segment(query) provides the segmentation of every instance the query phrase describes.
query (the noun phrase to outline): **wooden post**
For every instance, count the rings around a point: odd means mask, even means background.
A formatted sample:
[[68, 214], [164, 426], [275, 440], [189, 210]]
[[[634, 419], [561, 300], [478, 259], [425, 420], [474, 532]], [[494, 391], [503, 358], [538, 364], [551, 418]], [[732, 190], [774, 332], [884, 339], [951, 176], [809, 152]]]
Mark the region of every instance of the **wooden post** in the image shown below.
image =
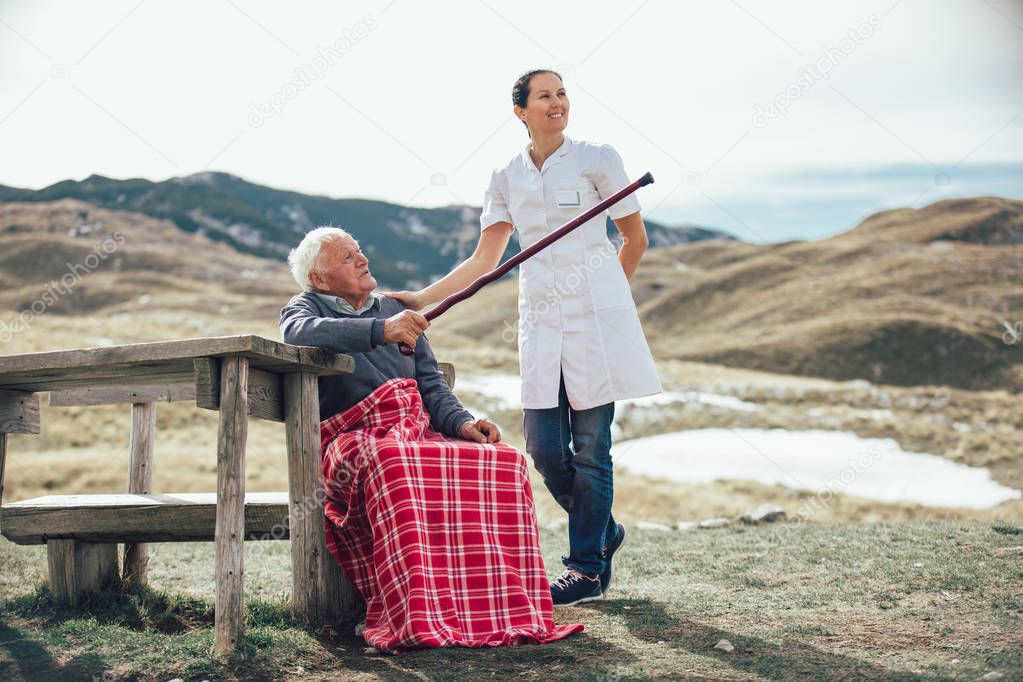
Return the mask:
[[90, 596], [117, 582], [117, 544], [80, 542], [72, 539], [47, 540], [49, 590], [56, 601], [77, 608]]
[[292, 373], [284, 376], [285, 419], [288, 461], [289, 495], [289, 527], [290, 531], [293, 581], [292, 608], [296, 618], [316, 628], [342, 622], [355, 605], [356, 596], [353, 587], [326, 547], [323, 504], [323, 478], [320, 453], [319, 416], [317, 377], [311, 373]]
[[[152, 490], [152, 469], [156, 420], [156, 404], [152, 402], [132, 403], [128, 492], [136, 494], [150, 494]], [[147, 568], [149, 557], [147, 544], [125, 544], [122, 575], [125, 583], [136, 586], [143, 586], [147, 584]]]
[[217, 500], [215, 542], [216, 546], [215, 629], [214, 650], [217, 656], [224, 657], [232, 653], [242, 637], [244, 626], [243, 578], [244, 544], [245, 451], [247, 434], [248, 392], [248, 358], [234, 356], [224, 358], [221, 365], [220, 400], [217, 464]]

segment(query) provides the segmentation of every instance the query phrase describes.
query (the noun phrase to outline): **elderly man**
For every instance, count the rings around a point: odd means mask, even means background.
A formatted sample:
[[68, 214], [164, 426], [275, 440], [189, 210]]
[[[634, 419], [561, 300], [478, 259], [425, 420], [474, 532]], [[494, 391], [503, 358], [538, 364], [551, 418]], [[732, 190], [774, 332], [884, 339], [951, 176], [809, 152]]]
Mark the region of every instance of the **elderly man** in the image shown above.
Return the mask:
[[[387, 380], [401, 377], [415, 379], [433, 428], [441, 434], [483, 443], [500, 441], [500, 429], [487, 419], [474, 420], [447, 386], [428, 341], [422, 333], [430, 324], [421, 314], [408, 310], [397, 300], [375, 295], [376, 281], [369, 268], [368, 260], [353, 237], [340, 228], [320, 227], [308, 233], [301, 243], [288, 257], [292, 273], [304, 292], [294, 297], [282, 311], [280, 324], [283, 338], [289, 344], [321, 347], [333, 352], [353, 355], [356, 364], [353, 376], [319, 378], [320, 418], [324, 420], [357, 404]], [[400, 341], [416, 349], [412, 357], [403, 356], [397, 348]]]
[[[355, 360], [354, 374], [319, 379], [325, 522], [328, 548], [367, 603], [365, 641], [383, 651], [396, 652], [413, 648], [457, 645], [475, 647], [555, 640], [582, 629], [581, 625], [555, 626], [549, 586], [539, 548], [534, 506], [524, 456], [500, 441], [499, 427], [485, 419], [474, 419], [447, 386], [423, 331], [430, 325], [422, 315], [408, 310], [397, 300], [373, 295], [376, 282], [355, 238], [339, 228], [321, 227], [309, 232], [289, 257], [293, 275], [305, 292], [292, 298], [280, 315], [284, 341], [351, 355]], [[414, 356], [406, 357], [397, 349], [399, 341], [414, 347]]]

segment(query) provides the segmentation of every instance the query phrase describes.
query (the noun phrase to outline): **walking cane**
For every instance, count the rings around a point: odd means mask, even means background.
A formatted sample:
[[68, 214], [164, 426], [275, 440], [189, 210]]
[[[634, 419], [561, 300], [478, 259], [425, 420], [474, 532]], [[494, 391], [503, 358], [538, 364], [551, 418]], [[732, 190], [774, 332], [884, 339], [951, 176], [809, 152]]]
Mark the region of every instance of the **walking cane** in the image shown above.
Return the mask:
[[[445, 312], [454, 305], [472, 296], [484, 286], [500, 278], [513, 268], [612, 206], [642, 187], [654, 182], [652, 174], [648, 172], [643, 176], [592, 207], [535, 243], [512, 257], [495, 269], [479, 277], [467, 287], [447, 297], [425, 315], [426, 319], [431, 321]], [[400, 352], [407, 356], [413, 355], [414, 349], [403, 342], [398, 344]]]

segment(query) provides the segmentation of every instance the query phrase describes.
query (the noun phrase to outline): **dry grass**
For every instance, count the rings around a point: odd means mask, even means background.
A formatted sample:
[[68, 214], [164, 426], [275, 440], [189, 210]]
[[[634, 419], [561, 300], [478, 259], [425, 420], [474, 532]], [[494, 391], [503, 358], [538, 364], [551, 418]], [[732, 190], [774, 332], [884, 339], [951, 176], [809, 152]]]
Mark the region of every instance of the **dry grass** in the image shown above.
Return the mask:
[[[0, 677], [13, 680], [106, 678], [119, 680], [216, 679], [438, 679], [616, 680], [621, 679], [735, 679], [974, 680], [993, 669], [1014, 680], [1023, 674], [1023, 600], [1019, 527], [936, 522], [899, 524], [805, 524], [682, 532], [634, 531], [616, 562], [616, 583], [605, 602], [556, 611], [557, 622], [584, 622], [586, 632], [543, 646], [431, 650], [392, 657], [370, 656], [349, 628], [314, 635], [291, 625], [286, 612], [289, 565], [286, 541], [246, 544], [247, 631], [239, 654], [224, 666], [211, 658], [212, 545], [183, 543], [153, 546], [151, 580], [157, 592], [105, 596], [77, 614], [53, 607], [45, 592], [33, 592], [46, 567], [41, 548], [16, 547], [0, 540], [0, 562], [11, 569], [0, 574]], [[553, 573], [562, 549], [559, 531], [540, 533], [545, 562]], [[731, 654], [712, 648], [722, 638], [736, 646]]]

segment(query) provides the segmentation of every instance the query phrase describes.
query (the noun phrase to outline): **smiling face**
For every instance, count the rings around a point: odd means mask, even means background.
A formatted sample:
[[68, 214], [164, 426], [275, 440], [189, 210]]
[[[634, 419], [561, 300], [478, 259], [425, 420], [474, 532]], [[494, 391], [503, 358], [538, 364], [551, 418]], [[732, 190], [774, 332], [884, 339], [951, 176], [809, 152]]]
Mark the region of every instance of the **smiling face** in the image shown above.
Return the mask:
[[569, 110], [569, 101], [562, 81], [555, 73], [537, 73], [530, 78], [528, 99], [525, 107], [514, 106], [515, 114], [525, 122], [532, 136], [546, 136], [562, 132], [567, 127]]
[[319, 291], [343, 298], [356, 307], [362, 305], [368, 295], [376, 288], [377, 284], [369, 269], [368, 260], [361, 251], [357, 242], [350, 238], [343, 237], [329, 241], [322, 246], [314, 267], [309, 274], [310, 283]]

